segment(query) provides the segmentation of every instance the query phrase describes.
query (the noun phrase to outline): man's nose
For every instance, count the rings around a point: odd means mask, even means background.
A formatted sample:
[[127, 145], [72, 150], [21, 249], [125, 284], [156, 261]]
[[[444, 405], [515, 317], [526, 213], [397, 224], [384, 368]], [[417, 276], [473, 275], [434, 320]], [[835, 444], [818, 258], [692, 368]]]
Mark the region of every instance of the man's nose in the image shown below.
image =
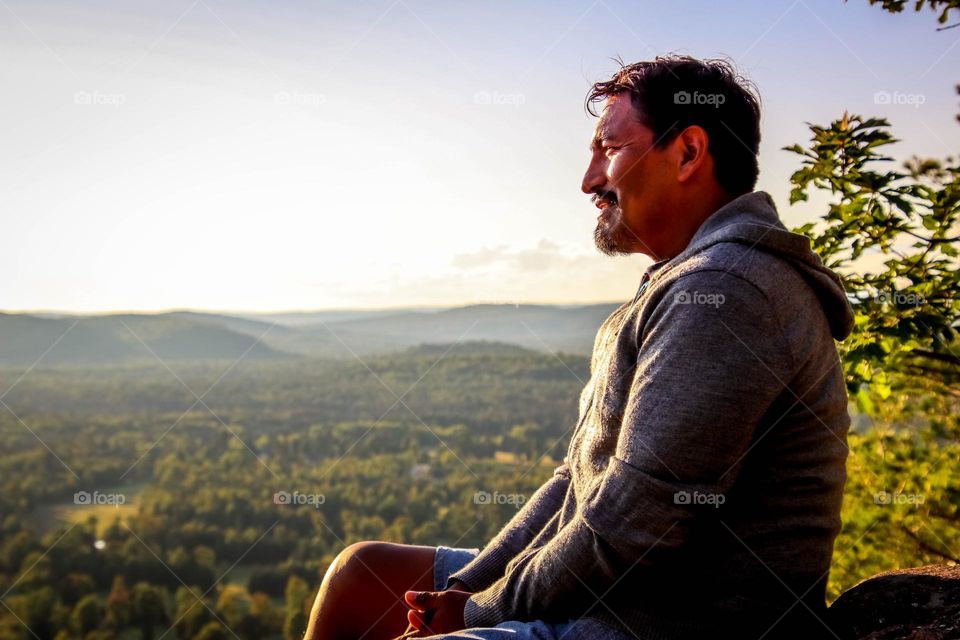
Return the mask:
[[606, 182], [606, 176], [601, 162], [594, 159], [589, 164], [582, 180], [581, 189], [584, 193], [589, 194], [601, 191]]

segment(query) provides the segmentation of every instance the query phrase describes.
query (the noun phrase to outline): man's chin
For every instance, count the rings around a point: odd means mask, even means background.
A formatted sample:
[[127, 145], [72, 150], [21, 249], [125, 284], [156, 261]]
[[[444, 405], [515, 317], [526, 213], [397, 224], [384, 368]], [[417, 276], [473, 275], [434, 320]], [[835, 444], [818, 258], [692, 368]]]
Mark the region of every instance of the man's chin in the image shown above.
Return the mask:
[[594, 239], [596, 248], [605, 255], [612, 256], [628, 255], [629, 251], [625, 247], [621, 238], [618, 238], [619, 223], [606, 223], [601, 220], [597, 225], [594, 232]]

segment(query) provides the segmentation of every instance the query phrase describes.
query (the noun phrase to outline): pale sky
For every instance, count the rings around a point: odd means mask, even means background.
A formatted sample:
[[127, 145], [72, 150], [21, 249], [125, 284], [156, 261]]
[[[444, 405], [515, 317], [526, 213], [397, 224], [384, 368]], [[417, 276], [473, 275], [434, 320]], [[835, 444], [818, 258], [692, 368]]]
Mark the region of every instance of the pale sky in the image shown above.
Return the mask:
[[[275, 310], [465, 304], [479, 302], [588, 302], [626, 300], [634, 294], [646, 257], [603, 257], [592, 245], [596, 210], [579, 189], [594, 121], [582, 109], [589, 84], [614, 72], [613, 55], [630, 62], [668, 53], [730, 57], [759, 87], [764, 103], [760, 188], [772, 193], [788, 226], [814, 218], [823, 204], [787, 207], [788, 179], [799, 159], [779, 148], [810, 139], [805, 121], [825, 124], [846, 111], [889, 118], [900, 143], [889, 150], [897, 157], [956, 155], [960, 147], [957, 95], [960, 30], [937, 31], [933, 13], [890, 15], [860, 0], [638, 2], [634, 0], [428, 2], [424, 0], [293, 2], [201, 0], [54, 2], [0, 0], [0, 76], [2, 80], [0, 166], [3, 226], [0, 242], [0, 309], [81, 311], [194, 309], [211, 310]], [[878, 105], [877, 91], [894, 97]]]

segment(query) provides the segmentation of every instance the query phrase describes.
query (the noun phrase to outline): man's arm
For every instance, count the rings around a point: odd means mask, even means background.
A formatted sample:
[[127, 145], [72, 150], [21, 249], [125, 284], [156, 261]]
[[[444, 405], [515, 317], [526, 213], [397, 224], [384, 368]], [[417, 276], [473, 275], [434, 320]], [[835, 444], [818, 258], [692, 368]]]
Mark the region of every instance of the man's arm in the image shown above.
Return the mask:
[[[678, 496], [699, 494], [722, 495], [732, 486], [760, 419], [791, 377], [794, 364], [782, 331], [764, 295], [751, 284], [732, 274], [697, 272], [678, 279], [660, 301], [646, 326], [617, 444], [601, 479], [579, 502], [576, 516], [543, 546], [517, 559], [497, 582], [466, 600], [464, 615], [467, 626], [491, 626], [508, 619], [566, 619], [582, 615], [630, 569], [669, 561], [671, 555], [681, 551], [696, 526], [697, 513], [712, 508]], [[721, 304], [697, 303], [693, 292], [722, 294]]]
[[503, 528], [471, 562], [450, 576], [446, 586], [450, 589], [457, 580], [470, 591], [480, 591], [488, 587], [504, 574], [507, 563], [523, 550], [555, 513], [559, 511], [562, 505], [570, 479], [569, 470], [565, 462], [554, 469], [552, 477], [543, 484]]

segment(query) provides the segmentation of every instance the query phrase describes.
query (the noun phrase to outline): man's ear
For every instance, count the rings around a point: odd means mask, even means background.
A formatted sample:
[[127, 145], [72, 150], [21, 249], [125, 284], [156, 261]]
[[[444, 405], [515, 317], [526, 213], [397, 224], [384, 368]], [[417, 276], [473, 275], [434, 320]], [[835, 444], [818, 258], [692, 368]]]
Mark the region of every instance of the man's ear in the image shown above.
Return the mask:
[[677, 170], [677, 181], [686, 182], [696, 175], [707, 163], [709, 152], [709, 138], [705, 130], [697, 125], [691, 125], [682, 131], [673, 142], [677, 145], [679, 159]]

